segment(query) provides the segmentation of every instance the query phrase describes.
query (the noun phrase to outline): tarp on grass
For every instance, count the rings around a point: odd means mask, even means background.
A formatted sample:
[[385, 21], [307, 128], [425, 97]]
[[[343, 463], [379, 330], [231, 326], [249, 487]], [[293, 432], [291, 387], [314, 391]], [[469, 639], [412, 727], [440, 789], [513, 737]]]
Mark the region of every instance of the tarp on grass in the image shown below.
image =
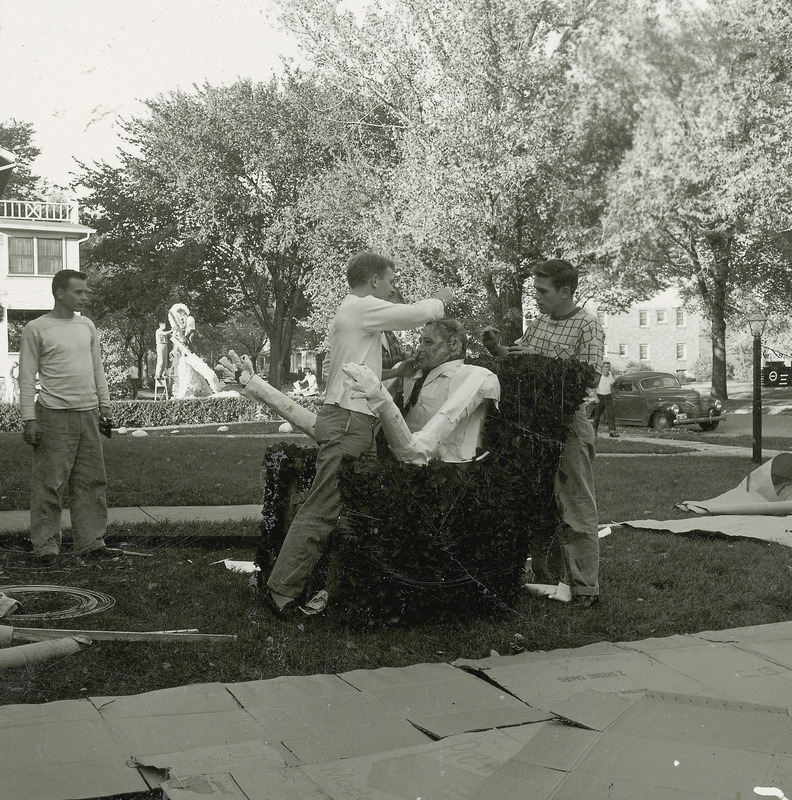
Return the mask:
[[778, 454], [751, 472], [737, 487], [709, 500], [700, 501], [686, 500], [679, 504], [678, 508], [700, 514], [783, 516], [792, 515], [792, 453], [784, 452]]
[[712, 516], [677, 520], [658, 520], [650, 519], [626, 521], [622, 524], [628, 527], [677, 533], [693, 533], [697, 532], [718, 533], [729, 536], [753, 538], [792, 546], [792, 453], [784, 452], [778, 454], [748, 474], [738, 486], [710, 500], [697, 501], [685, 500], [676, 507], [700, 515], [708, 514]]

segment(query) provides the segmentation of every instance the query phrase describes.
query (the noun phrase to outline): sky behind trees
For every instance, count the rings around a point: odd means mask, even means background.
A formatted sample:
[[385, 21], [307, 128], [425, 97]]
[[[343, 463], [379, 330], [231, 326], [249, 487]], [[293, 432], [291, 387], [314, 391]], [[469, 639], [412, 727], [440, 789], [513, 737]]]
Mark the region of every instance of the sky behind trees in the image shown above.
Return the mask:
[[67, 3], [54, 0], [0, 0], [0, 44], [5, 72], [0, 83], [0, 107], [4, 120], [14, 119], [32, 123], [41, 153], [32, 170], [54, 185], [66, 186], [75, 168], [74, 158], [84, 162], [111, 160], [119, 141], [118, 118], [142, 113], [141, 101], [178, 88], [189, 90], [193, 84], [226, 84], [245, 77], [264, 82], [280, 69], [280, 55], [297, 56], [297, 46], [279, 29], [275, 4], [269, 0], [140, 0], [130, 4], [113, 0], [71, 0]]

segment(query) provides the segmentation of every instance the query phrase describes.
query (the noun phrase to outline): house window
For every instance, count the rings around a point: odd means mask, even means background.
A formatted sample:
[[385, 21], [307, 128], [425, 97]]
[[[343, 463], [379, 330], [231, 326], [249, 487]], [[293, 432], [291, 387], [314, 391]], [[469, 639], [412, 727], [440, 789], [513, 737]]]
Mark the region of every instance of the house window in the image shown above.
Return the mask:
[[622, 357], [627, 357], [628, 353], [628, 348], [627, 344], [620, 344], [619, 347], [619, 356]]
[[649, 316], [647, 310], [639, 310], [639, 327], [649, 327]]
[[63, 238], [22, 237], [10, 236], [9, 241], [9, 274], [16, 275], [51, 275], [64, 268], [64, 242]]
[[649, 344], [639, 344], [639, 360], [644, 361], [649, 361]]
[[597, 311], [597, 319], [600, 325], [603, 329], [607, 327], [607, 313], [603, 311]]
[[34, 274], [34, 247], [35, 241], [33, 237], [9, 237], [9, 274]]
[[38, 274], [44, 274], [51, 275], [63, 269], [63, 240], [50, 238], [37, 238]]
[[685, 327], [686, 323], [685, 316], [685, 312], [683, 308], [676, 308], [676, 327]]
[[686, 343], [676, 343], [676, 356], [677, 360], [686, 360], [687, 356], [686, 355]]
[[656, 313], [656, 318], [657, 324], [667, 324], [668, 320], [667, 317], [667, 313], [666, 309], [658, 309]]

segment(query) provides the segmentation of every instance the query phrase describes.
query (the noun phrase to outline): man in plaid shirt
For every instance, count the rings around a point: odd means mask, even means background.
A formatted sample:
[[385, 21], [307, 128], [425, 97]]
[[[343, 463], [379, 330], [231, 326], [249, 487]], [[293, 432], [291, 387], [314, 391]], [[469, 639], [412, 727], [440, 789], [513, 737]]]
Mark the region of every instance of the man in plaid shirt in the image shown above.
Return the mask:
[[[532, 547], [532, 568], [538, 580], [552, 584], [562, 580], [570, 585], [573, 606], [589, 609], [599, 601], [598, 569], [599, 565], [598, 523], [592, 463], [595, 452], [593, 429], [581, 406], [576, 412], [558, 470], [565, 474], [565, 482], [556, 475], [555, 492], [560, 524], [550, 539], [535, 538]], [[548, 260], [533, 269], [535, 299], [541, 315], [528, 322], [523, 337], [509, 347], [498, 344], [496, 329], [485, 328], [483, 343], [493, 355], [534, 354], [563, 359], [575, 359], [591, 366], [591, 386], [596, 386], [602, 371], [604, 347], [604, 333], [597, 320], [576, 305], [574, 297], [578, 283], [578, 270], [565, 260]]]

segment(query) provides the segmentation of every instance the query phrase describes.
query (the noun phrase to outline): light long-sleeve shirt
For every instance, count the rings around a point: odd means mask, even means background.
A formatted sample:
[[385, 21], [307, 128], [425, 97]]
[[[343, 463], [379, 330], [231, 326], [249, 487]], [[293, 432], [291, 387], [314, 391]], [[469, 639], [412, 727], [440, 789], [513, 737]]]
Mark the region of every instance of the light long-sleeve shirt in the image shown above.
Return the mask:
[[429, 372], [419, 393], [417, 401], [405, 419], [386, 389], [380, 384], [366, 393], [368, 405], [379, 418], [391, 451], [401, 462], [426, 465], [433, 458], [449, 462], [464, 462], [475, 458], [489, 401], [498, 402], [500, 398], [500, 385], [497, 377], [485, 368], [464, 364], [461, 359], [443, 363]]
[[331, 404], [369, 415], [373, 415], [365, 400], [352, 398], [350, 389], [344, 386], [344, 374], [341, 368], [344, 363], [354, 363], [367, 365], [379, 379], [382, 373], [382, 355], [381, 332], [387, 330], [407, 330], [419, 327], [443, 317], [446, 309], [440, 299], [425, 299], [412, 304], [395, 304], [369, 295], [364, 297], [348, 294], [342, 302], [331, 324], [329, 334], [329, 352], [325, 404]]
[[76, 315], [66, 320], [45, 315], [29, 322], [23, 330], [20, 351], [19, 379], [21, 416], [23, 421], [35, 419], [36, 377], [38, 373], [41, 388], [37, 401], [49, 409], [91, 410], [99, 407], [109, 410], [110, 402], [108, 387], [102, 364], [98, 334], [92, 320]]

